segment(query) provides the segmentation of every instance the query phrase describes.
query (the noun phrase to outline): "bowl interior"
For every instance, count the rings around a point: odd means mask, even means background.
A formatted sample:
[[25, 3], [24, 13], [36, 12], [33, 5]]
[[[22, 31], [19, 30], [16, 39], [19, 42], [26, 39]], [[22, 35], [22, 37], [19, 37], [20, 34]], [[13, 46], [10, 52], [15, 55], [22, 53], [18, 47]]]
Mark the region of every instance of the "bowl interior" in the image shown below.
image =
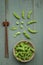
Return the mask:
[[[35, 49], [32, 43], [28, 41], [21, 41], [17, 43], [16, 46], [13, 47], [13, 54], [15, 58], [19, 61], [23, 62], [27, 62], [33, 59], [35, 54]], [[34, 50], [34, 51], [31, 57], [27, 60], [21, 60], [20, 58], [16, 57], [15, 52], [16, 52], [15, 47], [21, 43], [21, 42], [26, 43], [26, 44], [31, 46]]]

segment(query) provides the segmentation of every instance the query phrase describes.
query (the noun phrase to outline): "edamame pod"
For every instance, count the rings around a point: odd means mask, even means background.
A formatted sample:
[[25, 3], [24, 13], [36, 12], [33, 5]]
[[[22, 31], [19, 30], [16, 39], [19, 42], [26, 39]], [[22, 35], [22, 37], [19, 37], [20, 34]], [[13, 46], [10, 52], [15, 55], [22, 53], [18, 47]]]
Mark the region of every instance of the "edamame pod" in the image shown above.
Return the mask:
[[21, 24], [24, 24], [23, 20], [22, 22], [21, 20]]
[[21, 32], [17, 32], [16, 35], [20, 35]]
[[22, 51], [25, 50], [21, 47], [16, 47], [16, 50], [18, 51]]
[[36, 50], [34, 48], [30, 47], [30, 50], [34, 52]]
[[20, 47], [23, 47], [24, 45], [23, 41], [20, 45]]
[[30, 15], [28, 13], [27, 18], [30, 19]]
[[28, 13], [27, 18], [29, 19], [31, 17], [32, 11], [31, 9]]
[[28, 25], [36, 23], [36, 21], [34, 20], [29, 21], [31, 22], [27, 22]]
[[15, 26], [13, 26], [9, 29], [13, 31], [17, 29]]
[[14, 12], [13, 15], [18, 19], [20, 19], [20, 16], [15, 13], [17, 12]]
[[23, 10], [22, 12], [22, 16], [23, 20], [25, 18], [24, 15], [25, 17], [25, 12]]
[[28, 27], [28, 31], [33, 34], [36, 34], [38, 32], [34, 30], [33, 30], [29, 28]]
[[21, 32], [16, 32], [18, 33], [14, 34], [14, 37], [18, 36], [18, 34], [19, 36]]
[[17, 58], [19, 54], [19, 53], [14, 54], [16, 55]]
[[19, 22], [17, 20], [16, 24], [19, 25]]
[[28, 14], [31, 15], [32, 14], [32, 10], [30, 10]]
[[16, 38], [16, 34], [14, 34], [13, 37]]
[[26, 32], [25, 30], [23, 33], [26, 38], [30, 39], [30, 37]]
[[20, 25], [20, 28], [23, 29], [23, 25]]

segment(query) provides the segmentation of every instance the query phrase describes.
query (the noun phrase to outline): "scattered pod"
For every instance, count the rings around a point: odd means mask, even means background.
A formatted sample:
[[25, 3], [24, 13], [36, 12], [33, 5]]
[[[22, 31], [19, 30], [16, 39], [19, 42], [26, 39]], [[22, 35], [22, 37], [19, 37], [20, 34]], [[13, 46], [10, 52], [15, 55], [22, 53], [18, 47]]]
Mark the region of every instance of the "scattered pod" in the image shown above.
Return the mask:
[[32, 14], [32, 10], [30, 10], [29, 13], [30, 16]]
[[28, 25], [36, 23], [36, 20], [32, 20], [29, 22], [27, 22]]
[[12, 14], [18, 19], [20, 19], [20, 16], [15, 12]]
[[17, 29], [17, 27], [13, 26], [9, 29], [13, 31]]
[[23, 20], [22, 22], [21, 20], [21, 24], [24, 24]]
[[28, 31], [33, 34], [36, 34], [38, 32], [34, 30], [33, 30], [29, 28], [28, 27]]
[[20, 28], [23, 29], [23, 25], [20, 25]]
[[21, 32], [17, 32], [16, 35], [20, 35]]
[[13, 37], [16, 38], [16, 34], [14, 34]]
[[17, 20], [16, 24], [19, 25], [19, 22]]
[[30, 15], [28, 13], [27, 18], [30, 19]]
[[22, 33], [20, 32], [18, 32], [13, 35], [15, 37], [16, 37]]
[[22, 16], [23, 20], [25, 17], [25, 13], [26, 12], [22, 11]]
[[27, 31], [23, 31], [24, 36], [29, 39], [30, 39], [30, 36], [25, 32]]
[[32, 12], [32, 10], [30, 10], [27, 15], [27, 18], [30, 19]]

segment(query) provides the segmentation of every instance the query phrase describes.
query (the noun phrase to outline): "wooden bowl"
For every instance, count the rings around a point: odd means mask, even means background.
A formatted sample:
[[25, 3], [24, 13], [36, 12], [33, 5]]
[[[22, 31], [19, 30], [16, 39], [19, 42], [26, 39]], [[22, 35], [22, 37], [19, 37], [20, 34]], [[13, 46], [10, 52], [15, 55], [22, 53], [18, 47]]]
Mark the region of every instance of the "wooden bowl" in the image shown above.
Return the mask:
[[17, 43], [16, 46], [13, 47], [13, 55], [18, 61], [22, 62], [26, 62], [30, 61], [34, 58], [35, 52], [35, 51], [33, 53], [31, 57], [27, 60], [21, 60], [20, 58], [16, 57], [15, 52], [15, 47], [22, 42], [27, 42], [27, 44], [28, 44], [35, 50], [35, 49], [32, 43], [28, 41], [21, 41]]

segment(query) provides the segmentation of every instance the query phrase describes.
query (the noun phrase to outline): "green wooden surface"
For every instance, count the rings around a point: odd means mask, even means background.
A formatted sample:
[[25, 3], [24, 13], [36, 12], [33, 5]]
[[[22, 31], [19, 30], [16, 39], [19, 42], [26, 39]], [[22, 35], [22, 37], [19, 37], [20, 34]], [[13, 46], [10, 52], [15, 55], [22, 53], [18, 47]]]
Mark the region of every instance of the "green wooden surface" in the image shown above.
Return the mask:
[[[34, 0], [34, 6], [33, 4], [33, 0], [8, 0], [8, 11], [7, 18], [10, 24], [10, 26], [8, 28], [8, 37], [9, 51], [9, 58], [5, 58], [4, 55], [5, 41], [5, 33], [4, 35], [5, 31], [4, 33], [4, 27], [2, 25], [3, 20], [4, 22], [5, 16], [5, 0], [0, 0], [0, 65], [25, 65], [23, 64], [28, 65], [43, 65], [43, 0]], [[33, 19], [37, 20], [37, 23], [34, 25], [28, 27], [31, 27], [37, 30], [39, 32], [36, 34], [32, 34], [30, 33], [28, 32], [26, 33], [29, 33], [30, 36], [31, 38], [31, 40], [26, 39], [23, 35], [24, 34], [22, 34], [15, 38], [14, 39], [13, 34], [15, 34], [15, 32], [20, 31], [22, 32], [25, 28], [26, 31], [28, 30], [24, 27], [22, 31], [19, 27], [18, 25], [18, 30], [14, 31], [12, 31], [11, 32], [10, 27], [14, 25], [16, 26], [16, 23], [17, 19], [13, 16], [12, 12], [13, 13], [15, 10], [20, 16], [21, 17], [21, 14], [22, 10], [25, 10], [26, 13], [24, 14], [27, 15], [28, 10], [29, 10], [32, 9], [33, 11], [33, 13], [31, 19], [35, 18]], [[36, 52], [35, 57], [31, 62], [25, 63], [21, 63], [16, 60], [13, 56], [12, 51], [13, 46], [19, 41], [21, 40], [27, 40], [32, 42], [36, 49]], [[25, 23], [29, 20], [26, 19], [24, 21]], [[20, 21], [24, 20], [21, 18]], [[33, 16], [33, 14], [34, 14], [34, 15]]]

